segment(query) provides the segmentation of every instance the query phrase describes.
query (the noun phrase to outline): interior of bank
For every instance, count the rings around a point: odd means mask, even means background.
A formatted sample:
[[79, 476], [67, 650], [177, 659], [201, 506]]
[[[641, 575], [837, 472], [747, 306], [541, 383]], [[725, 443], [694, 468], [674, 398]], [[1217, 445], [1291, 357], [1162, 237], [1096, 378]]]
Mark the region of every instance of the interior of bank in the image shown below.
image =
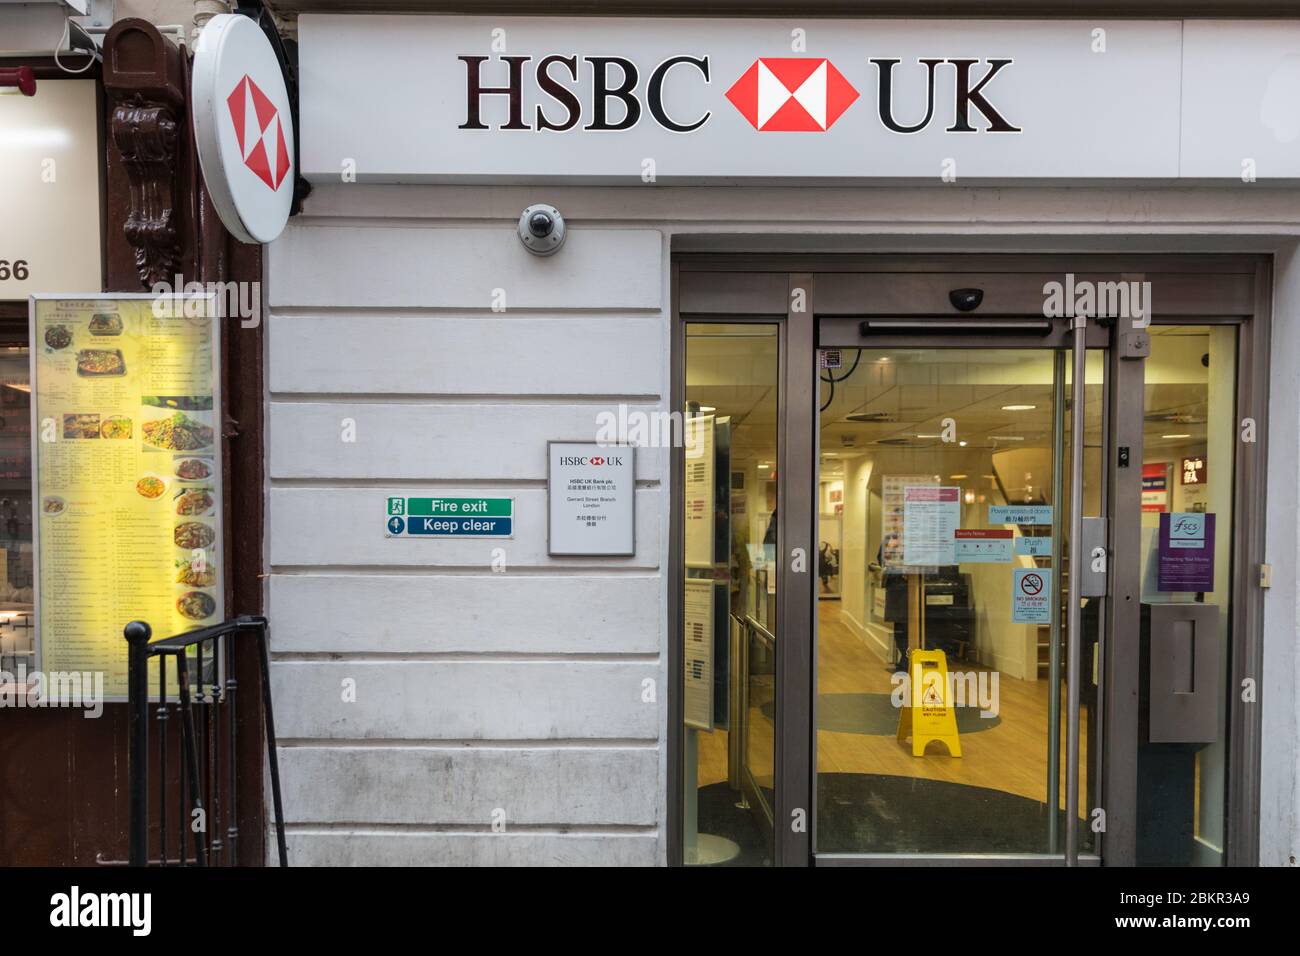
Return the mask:
[[[1065, 820], [1067, 594], [1069, 538], [1071, 411], [1075, 390], [1067, 351], [943, 348], [820, 349], [816, 551], [808, 567], [817, 598], [812, 692], [815, 792], [810, 827], [815, 854], [1060, 854], [1067, 826], [1076, 826], [1080, 853], [1096, 852], [1101, 755], [1098, 696], [1105, 644], [1099, 598], [1085, 598], [1081, 610], [1079, 818]], [[735, 323], [686, 326], [684, 532], [684, 857], [687, 864], [770, 865], [774, 859], [775, 740], [781, 688], [776, 663], [781, 634], [776, 564], [779, 472], [780, 328], [772, 323]], [[1141, 554], [1143, 606], [1193, 602], [1214, 607], [1221, 633], [1219, 674], [1227, 673], [1236, 362], [1234, 326], [1153, 326], [1145, 374]], [[1139, 756], [1141, 825], [1149, 832], [1139, 863], [1222, 864], [1226, 702], [1220, 702], [1216, 742], [1146, 748]], [[1084, 382], [1083, 515], [1103, 515], [1104, 353], [1089, 351]], [[1165, 580], [1160, 560], [1162, 528], [1186, 515], [1208, 542], [1210, 579]], [[920, 684], [940, 673], [935, 726]]]

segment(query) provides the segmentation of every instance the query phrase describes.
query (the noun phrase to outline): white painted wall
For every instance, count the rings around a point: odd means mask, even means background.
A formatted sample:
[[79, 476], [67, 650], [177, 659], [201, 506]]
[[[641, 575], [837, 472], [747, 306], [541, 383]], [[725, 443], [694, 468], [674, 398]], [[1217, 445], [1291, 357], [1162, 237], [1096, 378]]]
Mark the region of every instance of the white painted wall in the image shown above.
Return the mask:
[[1296, 866], [1300, 856], [1300, 655], [1296, 653], [1300, 632], [1297, 602], [1300, 598], [1297, 569], [1300, 565], [1300, 510], [1297, 506], [1296, 484], [1300, 473], [1300, 304], [1300, 249], [1295, 242], [1281, 243], [1275, 260], [1273, 345], [1271, 352], [1267, 556], [1274, 569], [1273, 587], [1266, 593], [1264, 665], [1259, 683], [1263, 725], [1261, 773], [1260, 859], [1262, 864]]
[[[299, 863], [654, 863], [663, 859], [663, 706], [659, 695], [644, 700], [647, 679], [663, 687], [667, 456], [651, 448], [637, 456], [637, 553], [624, 559], [550, 558], [546, 552], [546, 441], [594, 439], [601, 409], [653, 410], [665, 404], [668, 352], [665, 241], [655, 228], [583, 229], [558, 258], [540, 261], [521, 250], [512, 224], [308, 217], [294, 225], [270, 251], [269, 600], [276, 621], [273, 675], [291, 851]], [[516, 537], [507, 541], [386, 539], [379, 521], [385, 496], [428, 492], [514, 496]], [[341, 690], [355, 681], [356, 700], [346, 703]], [[498, 548], [506, 570], [491, 570]], [[356, 441], [341, 440], [350, 423]]]
[[[305, 212], [269, 250], [268, 602], [273, 628], [273, 676], [291, 852], [296, 863], [661, 863], [665, 860], [666, 764], [668, 458], [658, 451], [638, 455], [637, 555], [618, 559], [550, 559], [545, 552], [545, 441], [594, 434], [596, 412], [619, 404], [668, 409], [671, 250], [868, 251], [1286, 251], [1278, 273], [1271, 417], [1269, 554], [1276, 571], [1265, 620], [1263, 862], [1284, 863], [1297, 856], [1297, 587], [1300, 366], [1300, 283], [1300, 191], [1267, 187], [1138, 189], [534, 187], [317, 185]], [[378, 522], [386, 494], [421, 491], [515, 495], [521, 520], [502, 575], [489, 569], [493, 542], [387, 541]], [[537, 260], [522, 252], [513, 231], [521, 208], [540, 199], [557, 204], [571, 224], [570, 242], [556, 258]], [[357, 443], [339, 441], [345, 418], [356, 421]], [[357, 703], [342, 703], [341, 683], [356, 680]], [[656, 701], [642, 702], [644, 679], [657, 680]], [[506, 290], [506, 312], [491, 311], [497, 289]], [[492, 832], [495, 809], [504, 810], [506, 833]]]

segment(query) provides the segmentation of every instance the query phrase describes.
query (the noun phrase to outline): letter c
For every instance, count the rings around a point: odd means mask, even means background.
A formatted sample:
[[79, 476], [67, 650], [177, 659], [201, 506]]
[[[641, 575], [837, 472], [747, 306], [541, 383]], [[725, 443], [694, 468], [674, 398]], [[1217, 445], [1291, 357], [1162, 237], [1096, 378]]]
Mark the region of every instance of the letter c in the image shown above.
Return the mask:
[[696, 67], [702, 74], [706, 82], [710, 82], [708, 57], [698, 58], [683, 55], [669, 58], [658, 65], [651, 75], [647, 89], [648, 107], [653, 117], [659, 125], [671, 131], [682, 133], [690, 132], [702, 126], [712, 115], [708, 110], [696, 122], [689, 124], [677, 123], [668, 116], [663, 105], [663, 84], [669, 71], [673, 66], [683, 63], [688, 63]]

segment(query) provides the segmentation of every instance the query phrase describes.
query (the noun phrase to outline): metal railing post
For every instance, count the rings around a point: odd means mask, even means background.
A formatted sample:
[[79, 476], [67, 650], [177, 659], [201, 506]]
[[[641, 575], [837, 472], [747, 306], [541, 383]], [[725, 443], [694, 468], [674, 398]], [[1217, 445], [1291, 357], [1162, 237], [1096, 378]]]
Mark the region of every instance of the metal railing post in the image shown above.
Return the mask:
[[263, 690], [264, 721], [274, 810], [279, 866], [284, 867], [288, 865], [278, 761], [276, 737], [274, 727], [269, 662], [269, 622], [264, 618], [254, 618], [250, 621], [256, 628], [260, 653], [260, 662]]
[[149, 625], [141, 621], [132, 621], [124, 627], [124, 636], [129, 646], [128, 669], [128, 718], [129, 846], [128, 862], [131, 867], [142, 867], [148, 864], [148, 826], [147, 803], [148, 769], [148, 644], [152, 633]]
[[[200, 780], [198, 747], [193, 715], [193, 702], [190, 690], [190, 675], [186, 653], [183, 647], [177, 656], [182, 725], [182, 750], [184, 765], [182, 772], [188, 777], [191, 799], [187, 814], [187, 827], [193, 836], [196, 864], [206, 868], [208, 856], [205, 842], [208, 838], [209, 828]], [[201, 815], [203, 824], [201, 831], [194, 828], [196, 812]]]
[[[149, 660], [159, 659], [160, 818], [165, 828], [169, 816], [166, 811], [170, 786], [167, 755], [169, 711], [167, 658], [175, 658], [178, 695], [175, 714], [180, 720], [176, 788], [179, 793], [178, 864], [189, 866], [191, 843], [196, 865], [238, 865], [239, 758], [236, 741], [240, 730], [235, 710], [234, 648], [241, 633], [257, 643], [246, 651], [257, 654], [262, 686], [263, 720], [279, 866], [289, 865], [270, 684], [269, 625], [266, 617], [245, 615], [155, 641], [148, 623], [134, 620], [123, 631], [129, 646], [128, 698], [129, 702], [128, 742], [129, 866], [149, 866], [149, 736], [148, 732]], [[203, 652], [204, 643], [213, 642], [211, 679], [204, 673], [208, 655]], [[166, 833], [160, 839], [162, 865], [168, 865]], [[221, 795], [223, 775], [229, 781], [224, 808]], [[196, 649], [197, 673], [191, 666], [189, 651]]]

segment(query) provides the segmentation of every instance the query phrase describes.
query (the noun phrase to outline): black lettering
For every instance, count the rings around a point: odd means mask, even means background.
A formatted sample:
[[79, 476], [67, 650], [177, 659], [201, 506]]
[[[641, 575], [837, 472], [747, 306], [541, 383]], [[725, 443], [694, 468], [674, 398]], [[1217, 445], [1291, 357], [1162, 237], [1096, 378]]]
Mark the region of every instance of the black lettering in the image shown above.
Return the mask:
[[504, 87], [482, 87], [480, 75], [481, 66], [488, 56], [459, 56], [467, 64], [467, 120], [457, 128], [466, 129], [485, 130], [489, 128], [480, 121], [480, 98], [485, 95], [507, 95], [510, 99], [510, 122], [499, 128], [514, 130], [526, 130], [530, 128], [522, 119], [522, 66], [532, 58], [528, 56], [505, 56], [501, 58], [509, 65], [509, 85]]
[[702, 126], [712, 114], [708, 111], [692, 124], [681, 124], [674, 121], [668, 116], [663, 104], [663, 84], [669, 70], [677, 64], [688, 63], [696, 67], [702, 74], [706, 82], [710, 80], [708, 58], [695, 58], [688, 56], [677, 56], [664, 61], [652, 73], [647, 86], [647, 102], [650, 113], [659, 125], [669, 130], [681, 133], [690, 132]]
[[918, 62], [927, 66], [927, 108], [924, 118], [917, 124], [905, 127], [894, 119], [892, 108], [892, 68], [902, 60], [896, 59], [879, 58], [870, 60], [877, 68], [879, 73], [878, 92], [878, 110], [881, 121], [889, 129], [895, 132], [908, 134], [917, 132], [925, 128], [932, 119], [934, 108], [936, 66], [944, 61], [940, 59], [919, 59]]
[[[615, 131], [628, 129], [634, 126], [640, 118], [641, 107], [634, 93], [639, 78], [635, 64], [626, 58], [593, 56], [585, 59], [591, 64], [593, 71], [593, 122], [585, 127], [586, 130]], [[625, 116], [617, 123], [609, 124], [606, 109], [609, 98], [619, 98], [625, 105]], [[608, 66], [612, 64], [618, 65], [623, 74], [623, 83], [616, 88], [609, 88]]]
[[956, 68], [956, 104], [954, 125], [948, 128], [948, 132], [977, 132], [976, 128], [969, 122], [969, 106], [974, 105], [989, 122], [987, 132], [1021, 132], [1020, 128], [1014, 127], [997, 112], [983, 95], [982, 90], [1001, 69], [1011, 63], [1010, 59], [989, 60], [990, 69], [974, 88], [970, 88], [970, 67], [979, 61], [971, 59], [948, 59]]
[[546, 117], [540, 104], [536, 107], [536, 128], [541, 130], [567, 131], [578, 124], [581, 114], [581, 104], [575, 93], [550, 76], [549, 69], [552, 64], [557, 62], [567, 66], [571, 78], [576, 82], [578, 78], [578, 60], [576, 56], [551, 55], [541, 60], [537, 70], [537, 79], [540, 89], [565, 107], [567, 111], [567, 118], [561, 123], [555, 124]]

